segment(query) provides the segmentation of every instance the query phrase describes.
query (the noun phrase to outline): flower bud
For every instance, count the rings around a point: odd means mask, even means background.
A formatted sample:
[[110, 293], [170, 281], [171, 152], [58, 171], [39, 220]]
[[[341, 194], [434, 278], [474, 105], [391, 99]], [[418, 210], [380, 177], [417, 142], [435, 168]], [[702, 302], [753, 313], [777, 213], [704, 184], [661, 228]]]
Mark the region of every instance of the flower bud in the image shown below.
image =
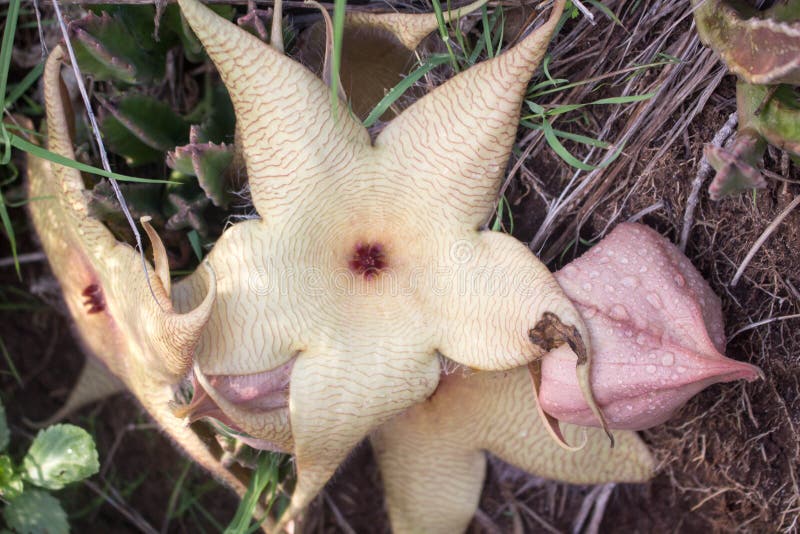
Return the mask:
[[[688, 259], [672, 244], [653, 230], [642, 225], [626, 223], [619, 226], [591, 250], [556, 273], [557, 280], [582, 315], [589, 331], [593, 348], [591, 382], [594, 395], [613, 429], [641, 430], [664, 422], [691, 397], [711, 384], [744, 379], [751, 381], [764, 375], [758, 367], [723, 356], [725, 340], [720, 300]], [[576, 356], [566, 345], [545, 356], [542, 365], [542, 384], [539, 398], [545, 412], [562, 421], [587, 426], [599, 425], [580, 392], [575, 372]]]

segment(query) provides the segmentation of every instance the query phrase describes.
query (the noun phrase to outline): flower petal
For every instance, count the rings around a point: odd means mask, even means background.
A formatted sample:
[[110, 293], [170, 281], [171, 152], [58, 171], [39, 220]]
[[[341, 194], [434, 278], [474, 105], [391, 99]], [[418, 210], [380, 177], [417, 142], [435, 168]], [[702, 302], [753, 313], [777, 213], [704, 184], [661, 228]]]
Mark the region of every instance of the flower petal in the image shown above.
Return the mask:
[[356, 155], [370, 149], [370, 139], [362, 125], [350, 115], [346, 105], [340, 104], [336, 110], [332, 107], [329, 89], [312, 72], [266, 43], [219, 16], [195, 0], [180, 0], [181, 11], [218, 69], [233, 102], [253, 201], [259, 213], [274, 222], [294, 214], [298, 203], [325, 180], [347, 175], [346, 167]]
[[292, 373], [290, 391], [290, 412], [292, 431], [294, 436], [298, 477], [290, 507], [281, 519], [283, 524], [308, 504], [329, 479], [353, 447], [375, 428], [412, 405], [425, 399], [436, 388], [440, 372], [438, 359], [428, 352], [422, 352], [405, 343], [388, 343], [381, 347], [361, 346], [355, 341], [348, 349], [336, 352], [333, 348], [305, 352], [299, 356]]
[[393, 162], [390, 179], [402, 183], [413, 183], [414, 187], [423, 188], [430, 197], [425, 205], [425, 216], [438, 215], [430, 209], [435, 206], [442, 211], [442, 225], [468, 225], [475, 228], [486, 222], [496, 203], [496, 198], [518, 127], [521, 103], [531, 77], [543, 57], [564, 8], [564, 1], [557, 0], [548, 20], [513, 48], [496, 57], [474, 66], [449, 80], [416, 102], [388, 124], [375, 140], [375, 147], [384, 153], [386, 159]]
[[611, 448], [604, 433], [598, 429], [586, 429], [565, 425], [564, 431], [569, 441], [580, 442], [586, 432], [586, 445], [578, 451], [566, 451], [552, 439], [538, 415], [527, 371], [525, 367], [503, 372], [473, 372], [461, 367], [442, 378], [436, 392], [427, 402], [419, 404], [382, 427], [372, 436], [372, 443], [380, 466], [393, 532], [463, 532], [476, 511], [486, 469], [483, 449], [526, 471], [543, 477], [579, 484], [614, 482], [642, 482], [653, 476], [654, 462], [645, 444], [632, 432], [614, 431], [616, 446]]

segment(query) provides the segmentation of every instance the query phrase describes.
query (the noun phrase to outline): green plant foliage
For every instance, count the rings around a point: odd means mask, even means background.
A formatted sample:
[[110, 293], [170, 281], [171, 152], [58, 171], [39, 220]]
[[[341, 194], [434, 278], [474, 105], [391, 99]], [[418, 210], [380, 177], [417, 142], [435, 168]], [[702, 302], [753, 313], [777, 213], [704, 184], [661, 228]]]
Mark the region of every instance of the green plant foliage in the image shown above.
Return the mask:
[[99, 469], [98, 455], [92, 438], [85, 430], [70, 424], [53, 425], [38, 433], [23, 461], [22, 469], [25, 480], [37, 486], [52, 490], [58, 490], [70, 483], [84, 479], [96, 473]]
[[8, 428], [6, 414], [4, 405], [0, 401], [0, 451], [4, 451], [8, 446], [10, 438], [10, 433]]
[[14, 469], [13, 462], [9, 456], [5, 455], [0, 456], [0, 496], [6, 500], [11, 500], [23, 493], [24, 487], [22, 479]]
[[107, 113], [101, 124], [101, 130], [111, 150], [123, 156], [130, 167], [163, 160], [164, 152], [187, 141], [189, 132], [189, 124], [167, 104], [148, 96], [131, 94], [123, 97], [116, 104], [106, 104], [105, 108]]
[[43, 490], [30, 489], [10, 501], [3, 510], [3, 516], [8, 527], [18, 534], [65, 534], [69, 532], [69, 527], [67, 516], [58, 500]]
[[205, 238], [209, 236], [209, 228], [203, 213], [211, 204], [210, 200], [202, 190], [198, 188], [195, 180], [188, 176], [180, 178], [183, 183], [176, 185], [171, 185], [166, 188], [166, 204], [164, 210], [168, 218], [165, 226], [167, 230], [184, 230], [193, 229], [201, 236]]
[[[110, 183], [105, 181], [97, 184], [91, 191], [88, 197], [89, 212], [94, 217], [103, 221], [116, 236], [129, 236], [130, 228]], [[161, 226], [164, 222], [164, 217], [161, 211], [162, 207], [162, 186], [155, 184], [139, 185], [132, 187], [128, 184], [119, 184], [133, 219], [137, 220], [143, 216], [151, 216], [153, 225]]]
[[234, 157], [233, 148], [225, 145], [208, 142], [199, 142], [200, 138], [198, 128], [192, 126], [191, 141], [188, 145], [177, 147], [174, 152], [170, 153], [167, 160], [169, 166], [183, 174], [196, 177], [200, 186], [213, 204], [219, 207], [228, 208], [229, 199], [227, 174]]
[[284, 462], [285, 456], [272, 453], [261, 453], [258, 458], [257, 466], [253, 472], [247, 492], [241, 500], [233, 519], [223, 533], [228, 534], [250, 534], [260, 529], [260, 523], [251, 521], [258, 504], [262, 499], [262, 495], [267, 496], [268, 508], [265, 512], [267, 515], [275, 500], [278, 485], [281, 479], [281, 466]]
[[115, 80], [129, 84], [142, 83], [163, 77], [165, 70], [165, 58], [161, 47], [155, 45], [151, 30], [149, 38], [146, 33], [147, 25], [138, 14], [142, 11], [137, 5], [123, 13], [116, 11], [103, 11], [100, 16], [91, 13], [82, 19], [70, 24], [70, 36], [80, 68], [85, 73], [89, 73], [99, 80]]

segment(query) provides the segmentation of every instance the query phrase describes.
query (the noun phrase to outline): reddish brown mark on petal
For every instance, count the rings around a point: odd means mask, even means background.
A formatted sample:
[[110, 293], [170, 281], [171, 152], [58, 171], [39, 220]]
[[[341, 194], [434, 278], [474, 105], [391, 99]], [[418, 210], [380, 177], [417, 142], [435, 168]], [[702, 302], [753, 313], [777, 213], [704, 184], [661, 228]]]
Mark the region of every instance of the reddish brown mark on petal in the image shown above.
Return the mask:
[[100, 313], [106, 309], [106, 306], [102, 290], [98, 284], [94, 283], [84, 288], [81, 294], [85, 299], [83, 304], [88, 308], [87, 313], [92, 314]]

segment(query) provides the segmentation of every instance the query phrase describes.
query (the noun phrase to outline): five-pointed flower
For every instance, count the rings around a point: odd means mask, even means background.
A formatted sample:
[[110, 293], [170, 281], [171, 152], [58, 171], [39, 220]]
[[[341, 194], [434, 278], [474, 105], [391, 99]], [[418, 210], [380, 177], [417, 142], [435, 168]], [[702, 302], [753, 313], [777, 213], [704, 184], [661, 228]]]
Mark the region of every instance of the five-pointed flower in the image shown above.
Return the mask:
[[[589, 405], [594, 405], [589, 384], [588, 335], [579, 315], [551, 274], [523, 244], [506, 235], [478, 230], [495, 207], [497, 190], [515, 137], [522, 98], [562, 13], [564, 2], [557, 2], [549, 20], [514, 48], [451, 79], [400, 114], [373, 140], [342, 103], [331, 102], [329, 87], [305, 68], [193, 0], [180, 0], [183, 13], [219, 71], [233, 101], [253, 202], [261, 218], [233, 225], [219, 239], [207, 259], [217, 278], [217, 300], [197, 347], [194, 368], [199, 385], [235, 428], [295, 454], [298, 476], [289, 516], [304, 506], [326, 482], [351, 449], [372, 430], [431, 394], [440, 380], [438, 353], [474, 369], [501, 370], [521, 366], [542, 357], [548, 349], [568, 341], [578, 353], [578, 374]], [[173, 289], [178, 310], [194, 307], [208, 284], [208, 272], [200, 270]], [[275, 387], [290, 372], [288, 407], [276, 406]]]

